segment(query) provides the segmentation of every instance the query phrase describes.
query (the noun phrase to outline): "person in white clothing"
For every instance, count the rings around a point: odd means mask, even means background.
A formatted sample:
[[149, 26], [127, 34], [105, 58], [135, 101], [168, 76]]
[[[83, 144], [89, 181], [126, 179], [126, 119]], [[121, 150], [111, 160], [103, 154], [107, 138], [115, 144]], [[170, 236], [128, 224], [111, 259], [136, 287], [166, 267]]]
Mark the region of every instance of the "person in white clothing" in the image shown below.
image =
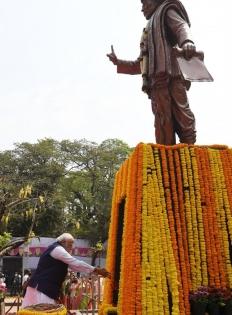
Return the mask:
[[26, 292], [27, 284], [28, 286], [29, 279], [31, 275], [31, 271], [26, 269], [24, 271], [24, 275], [22, 281], [22, 296], [24, 297]]
[[41, 256], [36, 270], [29, 280], [25, 296], [22, 303], [22, 307], [24, 308], [30, 305], [44, 303], [55, 304], [59, 297], [62, 284], [67, 274], [68, 268], [76, 272], [80, 272], [95, 273], [104, 277], [110, 277], [110, 273], [104, 268], [96, 268], [82, 261], [76, 259], [70, 255], [74, 241], [74, 239], [72, 235], [68, 233], [64, 233], [57, 238], [55, 243], [49, 246], [45, 252]]

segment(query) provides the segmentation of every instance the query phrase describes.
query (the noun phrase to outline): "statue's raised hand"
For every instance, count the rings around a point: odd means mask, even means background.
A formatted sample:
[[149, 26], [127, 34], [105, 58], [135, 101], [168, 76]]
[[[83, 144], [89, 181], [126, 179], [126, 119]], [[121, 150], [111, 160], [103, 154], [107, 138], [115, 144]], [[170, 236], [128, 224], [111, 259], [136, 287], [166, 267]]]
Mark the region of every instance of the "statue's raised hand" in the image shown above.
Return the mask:
[[118, 63], [118, 59], [114, 51], [113, 45], [111, 45], [111, 53], [107, 54], [107, 56], [111, 62], [115, 65], [119, 64]]

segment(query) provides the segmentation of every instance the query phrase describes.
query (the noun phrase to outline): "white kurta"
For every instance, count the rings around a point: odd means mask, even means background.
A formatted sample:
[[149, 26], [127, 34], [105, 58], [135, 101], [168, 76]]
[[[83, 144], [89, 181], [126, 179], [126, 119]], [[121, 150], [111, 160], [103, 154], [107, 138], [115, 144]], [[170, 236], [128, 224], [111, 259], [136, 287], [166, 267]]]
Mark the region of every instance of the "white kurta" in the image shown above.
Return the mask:
[[[76, 259], [72, 256], [61, 246], [57, 246], [51, 251], [50, 256], [67, 264], [70, 269], [77, 272], [89, 272], [87, 273], [93, 272], [93, 271], [95, 267], [92, 266], [88, 264], [83, 261]], [[35, 288], [32, 288], [28, 286], [26, 292], [25, 296], [22, 303], [22, 308], [34, 304], [47, 303], [52, 304], [56, 304], [55, 300], [49, 297]]]

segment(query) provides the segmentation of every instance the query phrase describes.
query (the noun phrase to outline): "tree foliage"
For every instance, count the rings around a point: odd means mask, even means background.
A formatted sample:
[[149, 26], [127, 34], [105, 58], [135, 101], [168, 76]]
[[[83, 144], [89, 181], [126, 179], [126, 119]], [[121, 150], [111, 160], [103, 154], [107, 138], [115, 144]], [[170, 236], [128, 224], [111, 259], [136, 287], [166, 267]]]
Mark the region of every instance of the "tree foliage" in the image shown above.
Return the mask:
[[[31, 144], [27, 143], [17, 144], [14, 150], [1, 153], [0, 158], [1, 197], [3, 201], [0, 207], [0, 213], [4, 212], [8, 214], [3, 216], [8, 218], [7, 221], [2, 220], [1, 231], [4, 230], [4, 226], [14, 235], [26, 235], [31, 226], [35, 210], [37, 212], [36, 217], [36, 225], [35, 229], [39, 232], [38, 225], [40, 222], [40, 218], [46, 213], [45, 209], [49, 210], [46, 204], [41, 208], [41, 198], [46, 201], [51, 199], [52, 195], [56, 189], [57, 178], [61, 177], [65, 168], [60, 165], [57, 155], [56, 157], [57, 151], [56, 142], [50, 139], [44, 139], [35, 144]], [[6, 211], [5, 206], [7, 204], [14, 204], [14, 211]], [[24, 195], [20, 194], [23, 188], [25, 193]], [[46, 225], [45, 223], [44, 228], [46, 234]], [[31, 187], [30, 192], [28, 191], [28, 187]]]
[[79, 236], [86, 237], [94, 243], [97, 235], [101, 241], [105, 241], [107, 237], [109, 216], [111, 204], [111, 199], [115, 173], [130, 151], [129, 147], [121, 141], [116, 139], [110, 139], [103, 142], [99, 145], [95, 143], [83, 140], [78, 142], [74, 142], [64, 141], [60, 143], [66, 159], [70, 161], [70, 171], [64, 179], [63, 185], [67, 203], [67, 211], [74, 220], [74, 224], [77, 220], [80, 224]]
[[25, 236], [32, 222], [31, 202], [17, 203], [20, 199], [19, 194], [26, 187], [31, 187], [30, 199], [40, 201], [35, 205], [36, 211], [36, 218], [33, 230], [36, 235], [54, 237], [65, 231], [72, 233], [76, 237], [84, 237], [90, 240], [93, 245], [100, 241], [105, 241], [107, 237], [112, 192], [115, 174], [121, 164], [127, 157], [131, 150], [127, 144], [117, 139], [108, 139], [99, 144], [85, 140], [74, 141], [64, 140], [60, 142], [50, 139], [43, 139], [34, 144], [26, 143], [16, 144], [13, 150], [0, 152], [0, 219], [6, 215], [6, 205], [16, 201], [15, 207], [11, 209], [8, 222], [0, 221], [0, 232], [9, 232], [14, 236]]
[[4, 233], [0, 235], [0, 249], [6, 245], [12, 238], [11, 234], [6, 232], [4, 232]]

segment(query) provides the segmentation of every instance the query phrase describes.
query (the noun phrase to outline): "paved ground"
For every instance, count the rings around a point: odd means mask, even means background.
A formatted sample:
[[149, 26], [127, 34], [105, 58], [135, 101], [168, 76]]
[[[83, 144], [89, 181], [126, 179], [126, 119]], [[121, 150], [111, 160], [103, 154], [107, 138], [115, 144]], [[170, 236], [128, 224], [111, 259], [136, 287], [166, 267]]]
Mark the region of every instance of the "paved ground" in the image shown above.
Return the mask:
[[[5, 313], [8, 313], [8, 315], [13, 314], [15, 314], [19, 308], [21, 304], [21, 299], [20, 297], [19, 301], [17, 297], [6, 297], [5, 300]], [[7, 305], [10, 303], [14, 303], [15, 304], [11, 307], [10, 305]]]

